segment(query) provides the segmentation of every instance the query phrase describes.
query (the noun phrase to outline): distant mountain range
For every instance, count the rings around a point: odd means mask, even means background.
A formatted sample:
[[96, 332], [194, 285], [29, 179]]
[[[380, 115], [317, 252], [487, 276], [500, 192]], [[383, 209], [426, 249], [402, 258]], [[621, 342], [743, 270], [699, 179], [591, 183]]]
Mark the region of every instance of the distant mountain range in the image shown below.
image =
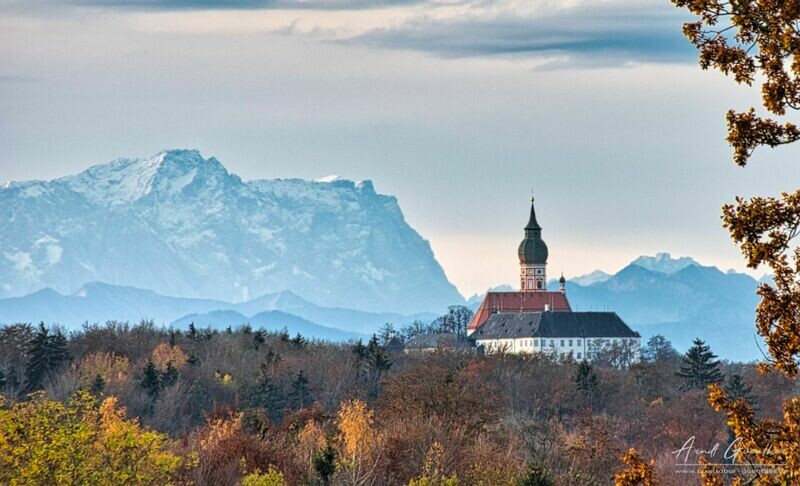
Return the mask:
[[[666, 335], [680, 351], [687, 349], [695, 337], [700, 337], [710, 344], [714, 352], [724, 358], [739, 360], [749, 360], [762, 358], [757, 342], [763, 347], [762, 341], [755, 339], [755, 309], [759, 300], [756, 291], [759, 282], [748, 275], [732, 272], [724, 273], [717, 268], [701, 265], [691, 258], [671, 258], [669, 254], [662, 253], [652, 257], [640, 257], [613, 275], [603, 278], [569, 280], [566, 287], [568, 298], [574, 310], [610, 310], [615, 312], [646, 338], [657, 333]], [[551, 282], [552, 288], [557, 288], [557, 282]]]
[[377, 194], [370, 181], [353, 182], [333, 177], [315, 181], [293, 179], [244, 181], [227, 171], [220, 162], [192, 150], [170, 150], [139, 160], [122, 159], [92, 167], [77, 175], [49, 181], [10, 182], [0, 188], [0, 298], [25, 295], [47, 287], [66, 295], [92, 281], [150, 289], [164, 295], [243, 302], [260, 295], [288, 290], [318, 304], [381, 312], [441, 312], [450, 304], [464, 303], [462, 297], [447, 279], [426, 240], [407, 224], [395, 197]]
[[94, 282], [86, 285], [72, 295], [62, 295], [51, 289], [45, 289], [23, 297], [0, 299], [0, 325], [21, 322], [37, 322], [58, 323], [74, 329], [85, 322], [103, 323], [109, 320], [136, 322], [142, 319], [152, 319], [158, 324], [186, 328], [190, 321], [201, 327], [223, 328], [248, 323], [255, 327], [277, 330], [285, 327], [292, 333], [300, 333], [307, 337], [335, 340], [343, 340], [371, 335], [384, 323], [390, 322], [398, 326], [407, 325], [415, 320], [432, 321], [437, 315], [430, 313], [407, 315], [393, 313], [375, 313], [342, 308], [320, 306], [307, 301], [289, 291], [279, 292], [241, 303], [231, 303], [213, 300], [169, 297], [147, 290]]

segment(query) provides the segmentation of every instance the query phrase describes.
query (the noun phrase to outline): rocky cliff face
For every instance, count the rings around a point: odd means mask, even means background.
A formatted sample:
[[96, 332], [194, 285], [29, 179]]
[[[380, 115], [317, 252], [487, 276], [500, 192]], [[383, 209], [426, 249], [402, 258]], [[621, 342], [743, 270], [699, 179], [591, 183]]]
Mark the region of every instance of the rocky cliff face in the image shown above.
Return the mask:
[[407, 224], [395, 198], [376, 193], [370, 181], [355, 182], [333, 178], [318, 181], [290, 180], [245, 181], [227, 171], [215, 158], [204, 159], [197, 151], [170, 150], [142, 160], [123, 159], [90, 168], [80, 174], [55, 180], [9, 183], [0, 187], [0, 297], [22, 295], [46, 287], [69, 293], [92, 281], [150, 289], [165, 295], [244, 301], [265, 293], [288, 290], [321, 305], [394, 312], [436, 311], [463, 300], [436, 261], [428, 243]]

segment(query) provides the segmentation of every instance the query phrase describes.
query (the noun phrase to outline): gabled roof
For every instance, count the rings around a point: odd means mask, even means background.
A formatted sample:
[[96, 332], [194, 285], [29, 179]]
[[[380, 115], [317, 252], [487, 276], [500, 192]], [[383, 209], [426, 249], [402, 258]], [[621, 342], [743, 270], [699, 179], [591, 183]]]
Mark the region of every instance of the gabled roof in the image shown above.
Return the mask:
[[466, 336], [449, 333], [435, 333], [433, 334], [423, 334], [416, 336], [407, 342], [405, 346], [406, 349], [420, 349], [443, 348], [466, 348], [475, 346], [474, 341]]
[[544, 311], [547, 304], [550, 310], [556, 312], [570, 312], [571, 308], [565, 294], [561, 292], [547, 292], [488, 292], [475, 313], [468, 327], [470, 332], [480, 327], [489, 317], [494, 312], [514, 312], [519, 313], [523, 312]]
[[543, 338], [558, 337], [609, 338], [625, 338], [640, 337], [639, 333], [632, 330], [616, 313], [610, 312], [531, 312], [521, 313], [493, 313], [470, 337], [477, 340], [484, 339], [507, 339], [525, 337], [539, 337]]

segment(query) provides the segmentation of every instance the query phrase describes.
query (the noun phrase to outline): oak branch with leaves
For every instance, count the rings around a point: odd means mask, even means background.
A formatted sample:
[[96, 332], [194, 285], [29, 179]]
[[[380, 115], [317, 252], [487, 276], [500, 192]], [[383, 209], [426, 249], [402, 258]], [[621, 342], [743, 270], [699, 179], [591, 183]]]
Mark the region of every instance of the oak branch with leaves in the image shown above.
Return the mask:
[[[786, 118], [788, 111], [800, 110], [800, 0], [672, 0], [673, 4], [699, 16], [698, 21], [684, 24], [683, 32], [699, 51], [699, 63], [703, 69], [713, 68], [733, 77], [737, 83], [749, 85], [760, 81], [763, 108], [773, 118], [761, 118], [754, 108], [741, 112], [732, 110], [727, 113], [728, 141], [733, 149], [733, 161], [745, 167], [756, 148], [763, 146], [773, 147], [800, 141], [800, 129]], [[774, 275], [774, 287], [763, 283], [758, 290], [761, 300], [757, 311], [757, 329], [765, 339], [775, 368], [791, 377], [797, 376], [800, 351], [800, 250], [791, 244], [800, 227], [800, 190], [793, 193], [784, 193], [779, 197], [757, 197], [747, 200], [740, 198], [723, 208], [723, 223], [742, 250], [750, 268], [766, 265]]]

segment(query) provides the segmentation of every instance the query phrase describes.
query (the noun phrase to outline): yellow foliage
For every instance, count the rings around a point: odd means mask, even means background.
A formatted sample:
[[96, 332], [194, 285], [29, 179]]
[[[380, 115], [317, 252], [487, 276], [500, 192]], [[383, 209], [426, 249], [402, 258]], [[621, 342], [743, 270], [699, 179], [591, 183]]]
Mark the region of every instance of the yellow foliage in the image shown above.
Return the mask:
[[343, 443], [345, 456], [354, 458], [369, 455], [378, 443], [379, 437], [374, 427], [374, 419], [373, 412], [367, 408], [366, 403], [360, 400], [351, 400], [341, 404], [337, 417], [337, 425], [339, 429], [341, 442]]
[[456, 475], [446, 476], [442, 473], [444, 467], [443, 463], [444, 449], [440, 442], [434, 442], [427, 451], [422, 476], [416, 480], [410, 481], [408, 486], [458, 486], [458, 479]]
[[173, 367], [179, 369], [187, 362], [188, 358], [179, 346], [171, 346], [166, 343], [161, 343], [151, 352], [151, 359], [156, 368], [160, 371], [164, 371], [171, 361]]
[[368, 409], [365, 402], [356, 399], [341, 403], [337, 416], [336, 423], [339, 430], [339, 444], [340, 454], [339, 469], [344, 478], [344, 482], [351, 484], [368, 484], [374, 479], [383, 444], [383, 436], [375, 425], [373, 412]]
[[658, 484], [654, 474], [653, 461], [645, 462], [641, 455], [634, 449], [629, 449], [621, 459], [626, 464], [626, 468], [614, 474], [614, 481], [615, 486], [654, 486]]
[[313, 420], [309, 420], [302, 430], [298, 433], [297, 440], [297, 448], [301, 456], [305, 458], [309, 464], [311, 464], [313, 456], [327, 445], [326, 435], [323, 429]]
[[[759, 473], [745, 479], [753, 479], [755, 484], [763, 485], [770, 484], [797, 484], [800, 478], [800, 397], [794, 396], [784, 402], [784, 413], [782, 422], [770, 419], [756, 420], [753, 408], [743, 399], [731, 400], [718, 385], [710, 385], [709, 390], [708, 401], [715, 410], [726, 414], [728, 425], [736, 436], [737, 442], [733, 450], [737, 462], [756, 465]], [[703, 477], [706, 485], [715, 485], [712, 478]]]
[[272, 466], [271, 465], [266, 474], [262, 474], [258, 471], [245, 476], [242, 481], [241, 486], [285, 486], [286, 484], [284, 477], [281, 473]]
[[182, 459], [167, 449], [170, 444], [162, 434], [142, 429], [136, 421], [125, 420], [123, 409], [117, 407], [115, 398], [109, 397], [99, 405], [91, 395], [80, 391], [68, 406], [44, 399], [42, 394], [33, 396], [31, 400], [0, 409], [0, 484], [18, 485], [23, 484], [170, 484], [177, 474]]
[[208, 432], [204, 438], [200, 440], [200, 448], [203, 450], [213, 449], [233, 437], [236, 437], [242, 431], [242, 415], [238, 414], [231, 419], [224, 419], [220, 418], [210, 422]]
[[98, 374], [102, 377], [106, 384], [116, 383], [124, 381], [128, 378], [130, 365], [129, 361], [127, 357], [117, 355], [113, 353], [98, 352], [90, 354], [72, 367], [80, 382], [84, 387], [88, 387]]
[[452, 476], [439, 478], [439, 479], [424, 478], [420, 478], [416, 480], [411, 480], [408, 484], [408, 486], [458, 486], [459, 482], [458, 478], [454, 473]]

